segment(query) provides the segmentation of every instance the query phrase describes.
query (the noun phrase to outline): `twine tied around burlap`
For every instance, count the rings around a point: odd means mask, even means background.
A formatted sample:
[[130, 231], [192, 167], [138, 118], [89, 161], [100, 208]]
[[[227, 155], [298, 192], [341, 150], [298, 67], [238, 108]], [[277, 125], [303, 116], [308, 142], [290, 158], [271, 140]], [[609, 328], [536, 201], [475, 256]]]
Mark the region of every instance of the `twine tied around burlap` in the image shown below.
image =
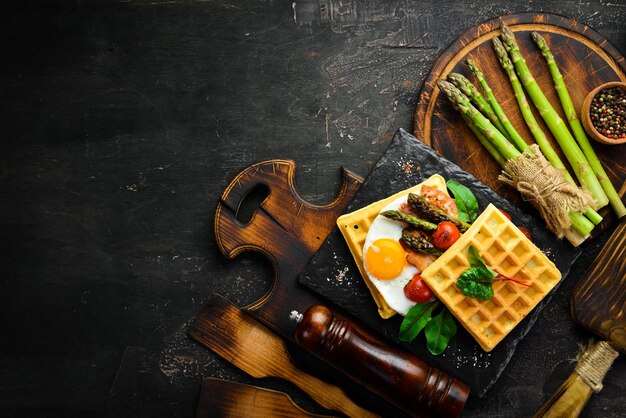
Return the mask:
[[594, 344], [590, 344], [587, 348], [581, 347], [580, 353], [577, 357], [578, 362], [575, 371], [585, 383], [596, 393], [603, 389], [602, 381], [615, 359], [618, 357], [619, 353], [612, 348], [607, 341], [601, 341]]
[[517, 189], [525, 199], [532, 203], [546, 222], [549, 229], [556, 234], [558, 238], [562, 238], [571, 225], [569, 214], [570, 210], [581, 212], [592, 205], [594, 201], [589, 193], [568, 182], [561, 171], [554, 167], [545, 159], [538, 146], [534, 143], [518, 157], [507, 162], [499, 179]]

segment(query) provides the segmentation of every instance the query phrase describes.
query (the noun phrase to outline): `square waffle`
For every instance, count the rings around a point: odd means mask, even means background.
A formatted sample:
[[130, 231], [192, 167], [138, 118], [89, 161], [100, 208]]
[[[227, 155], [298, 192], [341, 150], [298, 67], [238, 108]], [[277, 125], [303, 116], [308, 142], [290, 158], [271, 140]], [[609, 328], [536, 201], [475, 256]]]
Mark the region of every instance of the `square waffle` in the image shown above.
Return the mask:
[[363, 265], [363, 248], [370, 225], [386, 205], [403, 195], [407, 195], [410, 193], [419, 193], [423, 185], [429, 185], [447, 193], [445, 181], [443, 177], [439, 175], [434, 175], [423, 182], [408, 189], [404, 190], [384, 199], [373, 203], [356, 211], [343, 215], [337, 219], [337, 225], [347, 243], [352, 255], [361, 274], [378, 307], [378, 311], [381, 317], [386, 319], [397, 313], [389, 306], [369, 279], [366, 274]]
[[[492, 350], [547, 294], [561, 280], [561, 273], [549, 259], [510, 221], [491, 203], [463, 235], [441, 256], [432, 264], [422, 272], [422, 277], [437, 296], [457, 319], [487, 352]], [[530, 287], [523, 286], [510, 281], [498, 281], [493, 283], [494, 297], [485, 301], [464, 296], [455, 285], [457, 278], [467, 269], [471, 267], [467, 255], [470, 246], [474, 246], [488, 266], [503, 275], [524, 280]]]

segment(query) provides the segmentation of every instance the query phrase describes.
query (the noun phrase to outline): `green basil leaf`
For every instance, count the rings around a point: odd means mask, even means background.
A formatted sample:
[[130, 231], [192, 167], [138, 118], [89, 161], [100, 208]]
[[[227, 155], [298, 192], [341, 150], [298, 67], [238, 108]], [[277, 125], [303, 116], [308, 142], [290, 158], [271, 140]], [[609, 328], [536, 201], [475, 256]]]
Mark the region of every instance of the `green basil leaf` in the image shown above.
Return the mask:
[[398, 335], [398, 340], [406, 342], [411, 341], [416, 338], [420, 332], [431, 319], [432, 312], [438, 305], [438, 301], [428, 302], [418, 303], [409, 310], [401, 323]]
[[463, 295], [481, 300], [488, 300], [493, 297], [494, 293], [492, 285], [493, 281], [493, 276], [490, 269], [482, 267], [474, 267], [463, 272], [456, 282], [456, 287], [460, 290]]
[[455, 199], [458, 211], [458, 218], [462, 221], [471, 223], [478, 217], [479, 208], [477, 200], [469, 188], [453, 180], [449, 180], [446, 184], [447, 188], [451, 191]]
[[490, 271], [492, 275], [492, 277], [496, 277], [498, 274], [487, 265], [481, 257], [476, 248], [470, 245], [468, 252], [468, 258], [471, 266], [475, 268], [484, 268]]
[[447, 347], [451, 338], [456, 334], [457, 328], [455, 320], [452, 314], [447, 309], [443, 309], [441, 313], [428, 322], [425, 329], [425, 334], [427, 341], [427, 349], [434, 355], [439, 355], [443, 353]]

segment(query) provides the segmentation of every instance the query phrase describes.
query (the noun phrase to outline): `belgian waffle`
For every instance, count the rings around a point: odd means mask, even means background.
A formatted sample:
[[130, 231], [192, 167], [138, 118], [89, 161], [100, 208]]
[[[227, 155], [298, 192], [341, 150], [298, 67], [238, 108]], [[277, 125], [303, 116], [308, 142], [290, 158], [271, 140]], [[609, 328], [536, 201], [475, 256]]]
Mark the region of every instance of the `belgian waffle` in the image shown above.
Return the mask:
[[[422, 272], [422, 277], [437, 296], [465, 328], [470, 332], [485, 351], [491, 351], [546, 295], [561, 280], [561, 274], [551, 261], [510, 221], [491, 203], [463, 235], [441, 256], [432, 264]], [[488, 266], [503, 275], [523, 280], [530, 288], [510, 281], [498, 281], [493, 283], [494, 297], [487, 301], [483, 301], [464, 296], [455, 285], [457, 278], [470, 266], [467, 253], [470, 246], [474, 246]]]
[[395, 194], [382, 200], [375, 202], [363, 208], [342, 216], [337, 219], [337, 224], [346, 241], [361, 274], [378, 307], [378, 311], [381, 317], [386, 319], [397, 313], [385, 301], [376, 288], [368, 278], [363, 266], [363, 248], [369, 228], [372, 223], [386, 205], [402, 196], [411, 193], [419, 193], [423, 185], [429, 185], [447, 193], [444, 177], [438, 175], [434, 175], [423, 182], [410, 188]]

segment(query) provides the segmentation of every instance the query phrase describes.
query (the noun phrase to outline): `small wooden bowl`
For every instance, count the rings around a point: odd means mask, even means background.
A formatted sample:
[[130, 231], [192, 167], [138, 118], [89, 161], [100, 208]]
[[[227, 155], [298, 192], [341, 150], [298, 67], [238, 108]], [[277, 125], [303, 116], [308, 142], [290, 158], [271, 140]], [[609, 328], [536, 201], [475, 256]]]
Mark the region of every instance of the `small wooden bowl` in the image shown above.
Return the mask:
[[626, 142], [626, 138], [616, 139], [609, 138], [598, 132], [591, 122], [590, 111], [590, 106], [593, 99], [600, 91], [605, 89], [619, 87], [626, 92], [626, 82], [608, 82], [597, 87], [589, 93], [583, 102], [580, 113], [582, 123], [585, 130], [593, 139], [601, 143], [611, 145], [621, 144]]

